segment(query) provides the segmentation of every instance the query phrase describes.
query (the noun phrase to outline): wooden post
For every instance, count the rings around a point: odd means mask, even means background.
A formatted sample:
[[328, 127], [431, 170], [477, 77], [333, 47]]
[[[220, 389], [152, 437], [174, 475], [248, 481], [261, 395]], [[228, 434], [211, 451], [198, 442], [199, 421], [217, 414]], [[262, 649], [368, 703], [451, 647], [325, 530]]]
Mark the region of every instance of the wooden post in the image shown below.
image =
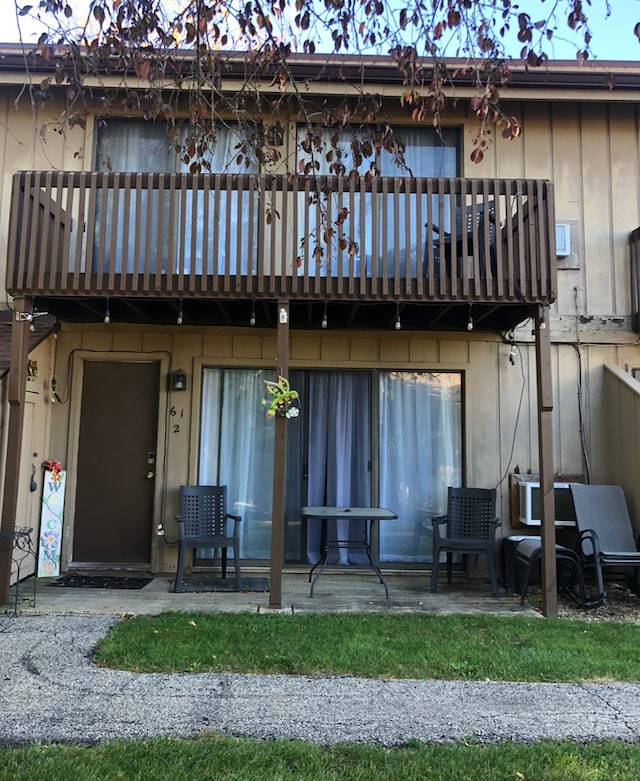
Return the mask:
[[[280, 609], [282, 605], [282, 570], [284, 558], [285, 498], [286, 474], [286, 448], [287, 418], [276, 414], [275, 421], [275, 431], [273, 469], [272, 515], [270, 577], [269, 608]], [[285, 300], [279, 300], [277, 306], [277, 374], [288, 378], [289, 328], [289, 303]]]
[[535, 318], [537, 387], [538, 415], [539, 464], [540, 478], [542, 555], [541, 569], [542, 591], [542, 611], [544, 616], [556, 616], [558, 611], [557, 594], [557, 579], [555, 549], [556, 541], [553, 477], [554, 473], [553, 464], [552, 414], [553, 408], [550, 343], [550, 330], [548, 320], [548, 307], [540, 304], [536, 307]]
[[[14, 299], [13, 304], [15, 314], [12, 322], [11, 337], [10, 366], [7, 397], [9, 405], [6, 463], [1, 522], [0, 527], [1, 531], [7, 533], [13, 532], [15, 528], [19, 489], [19, 476], [21, 456], [28, 355], [29, 351], [29, 331], [30, 321], [25, 317], [33, 305], [30, 297]], [[0, 546], [0, 604], [8, 603], [11, 566], [12, 544], [4, 542]]]

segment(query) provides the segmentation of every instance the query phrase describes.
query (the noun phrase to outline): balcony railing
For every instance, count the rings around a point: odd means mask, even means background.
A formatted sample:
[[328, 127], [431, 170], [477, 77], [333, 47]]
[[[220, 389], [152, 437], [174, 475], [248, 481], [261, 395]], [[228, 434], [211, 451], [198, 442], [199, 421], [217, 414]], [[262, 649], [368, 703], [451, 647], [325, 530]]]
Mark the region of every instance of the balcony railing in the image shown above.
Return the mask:
[[556, 294], [553, 185], [543, 180], [445, 179], [399, 177], [349, 178], [263, 175], [108, 173], [35, 171], [16, 173], [13, 181], [6, 289], [13, 295], [68, 296], [269, 298], [436, 302], [553, 302]]

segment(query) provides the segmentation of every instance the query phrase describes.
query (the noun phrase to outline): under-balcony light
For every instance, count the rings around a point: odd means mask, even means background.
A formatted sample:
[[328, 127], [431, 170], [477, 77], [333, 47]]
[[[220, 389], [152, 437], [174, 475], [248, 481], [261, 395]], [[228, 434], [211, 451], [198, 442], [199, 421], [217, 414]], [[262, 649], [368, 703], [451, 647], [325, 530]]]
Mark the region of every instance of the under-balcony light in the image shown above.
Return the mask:
[[110, 321], [109, 299], [108, 295], [107, 297], [106, 295], [105, 311], [104, 318], [104, 323], [106, 324], [110, 324], [111, 320]]
[[321, 323], [321, 327], [325, 330], [328, 326], [327, 309], [327, 303], [325, 300], [324, 304], [324, 308], [323, 317]]
[[542, 313], [540, 319], [539, 326], [540, 330], [545, 330], [547, 326], [546, 321], [545, 313], [547, 305], [545, 305], [547, 304], [543, 305]]
[[396, 317], [395, 324], [394, 326], [396, 330], [400, 330], [402, 327], [400, 316], [399, 304], [397, 301], [396, 306]]
[[177, 325], [182, 325], [183, 323], [183, 314], [182, 297], [180, 297], [179, 302], [179, 310], [177, 320]]
[[251, 327], [255, 327], [256, 323], [255, 306], [255, 299], [252, 299], [252, 304], [251, 313], [250, 317], [249, 324]]
[[470, 303], [469, 307], [469, 311], [467, 325], [467, 330], [469, 331], [473, 331], [474, 327], [474, 323], [472, 313], [472, 306]]

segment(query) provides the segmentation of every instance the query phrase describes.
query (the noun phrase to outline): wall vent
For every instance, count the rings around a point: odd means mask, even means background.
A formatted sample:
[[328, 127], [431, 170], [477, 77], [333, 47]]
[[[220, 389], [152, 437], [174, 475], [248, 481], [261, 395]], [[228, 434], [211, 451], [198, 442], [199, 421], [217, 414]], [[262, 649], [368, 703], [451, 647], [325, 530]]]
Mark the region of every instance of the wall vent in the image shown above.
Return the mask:
[[571, 248], [570, 225], [565, 223], [556, 223], [555, 227], [556, 247], [556, 256], [559, 258], [564, 258], [571, 255]]

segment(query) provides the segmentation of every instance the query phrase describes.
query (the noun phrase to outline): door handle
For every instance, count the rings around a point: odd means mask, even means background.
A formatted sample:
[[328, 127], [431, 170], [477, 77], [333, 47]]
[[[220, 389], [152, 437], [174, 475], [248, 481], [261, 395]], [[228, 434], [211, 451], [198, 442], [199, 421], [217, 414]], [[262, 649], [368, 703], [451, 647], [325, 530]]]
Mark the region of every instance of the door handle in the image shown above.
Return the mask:
[[150, 471], [148, 473], [147, 471], [146, 478], [149, 479], [153, 479], [155, 475], [154, 476], [154, 472]]

